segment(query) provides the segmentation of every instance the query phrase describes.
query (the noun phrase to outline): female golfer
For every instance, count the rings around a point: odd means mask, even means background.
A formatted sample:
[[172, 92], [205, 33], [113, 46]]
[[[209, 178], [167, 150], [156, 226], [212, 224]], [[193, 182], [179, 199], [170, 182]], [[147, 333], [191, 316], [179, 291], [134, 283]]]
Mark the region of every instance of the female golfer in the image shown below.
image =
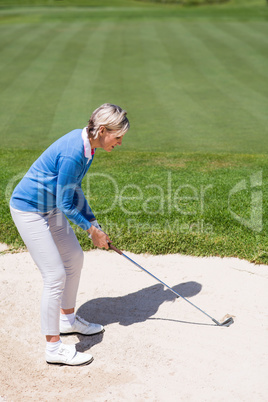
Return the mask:
[[60, 138], [47, 149], [34, 163], [15, 189], [10, 200], [11, 214], [20, 234], [42, 275], [44, 284], [41, 305], [41, 329], [46, 338], [46, 362], [55, 364], [78, 365], [89, 364], [94, 358], [90, 355], [77, 352], [74, 345], [64, 345], [60, 339], [60, 334], [78, 333], [85, 335], [91, 335], [99, 333], [104, 330], [102, 325], [89, 323], [74, 313], [76, 298], [83, 261], [83, 253], [80, 245], [66, 217], [71, 221], [87, 231], [95, 246], [108, 249], [109, 236], [102, 231], [84, 196], [81, 186], [81, 182], [92, 162], [96, 148], [101, 148], [108, 152], [112, 151], [116, 145], [121, 145], [123, 137], [129, 128], [129, 122], [126, 116], [126, 112], [118, 106], [108, 103], [101, 106], [93, 112], [87, 128], [74, 130]]

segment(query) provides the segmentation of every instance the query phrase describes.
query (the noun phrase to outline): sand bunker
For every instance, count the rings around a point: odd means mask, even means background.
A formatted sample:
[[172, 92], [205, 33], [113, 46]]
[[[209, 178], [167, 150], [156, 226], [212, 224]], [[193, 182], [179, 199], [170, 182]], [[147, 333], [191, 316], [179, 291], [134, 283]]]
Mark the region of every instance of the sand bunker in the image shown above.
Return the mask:
[[146, 401], [268, 401], [268, 395], [268, 267], [255, 265], [233, 258], [197, 258], [178, 255], [156, 256], [127, 254], [170, 286], [218, 320], [228, 313], [235, 316], [235, 323], [228, 328], [215, 326], [213, 322], [182, 299], [176, 299], [174, 294], [116, 253], [98, 250], [85, 253], [85, 261], [77, 301], [77, 309], [83, 318], [105, 325], [105, 333], [91, 337], [75, 336], [62, 337], [63, 342], [76, 344], [77, 350], [94, 355], [93, 363], [84, 367], [72, 367], [47, 365], [44, 358], [45, 341], [40, 332], [40, 321], [39, 310], [42, 287], [41, 277], [28, 252], [0, 255], [1, 318], [0, 395], [3, 401]]

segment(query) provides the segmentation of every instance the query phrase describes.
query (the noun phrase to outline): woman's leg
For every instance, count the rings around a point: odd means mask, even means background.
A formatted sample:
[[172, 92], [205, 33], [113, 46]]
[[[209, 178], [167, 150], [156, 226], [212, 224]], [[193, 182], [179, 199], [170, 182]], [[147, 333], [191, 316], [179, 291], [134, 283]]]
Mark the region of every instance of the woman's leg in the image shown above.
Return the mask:
[[[41, 328], [42, 332], [46, 337], [48, 342], [56, 342], [59, 340], [60, 328], [60, 308], [64, 316], [61, 321], [61, 332], [66, 333], [76, 332], [91, 335], [104, 331], [102, 325], [89, 323], [81, 319], [77, 321], [73, 314], [83, 261], [83, 252], [77, 239], [73, 231], [64, 215], [56, 209], [45, 215], [36, 213], [31, 213], [18, 211], [11, 208], [12, 217], [33, 259], [40, 270], [43, 277], [44, 285], [41, 303]], [[68, 320], [72, 318], [75, 322]]]
[[48, 221], [51, 234], [60, 254], [64, 267], [66, 275], [65, 285], [62, 296], [61, 305], [62, 313], [69, 314], [73, 313], [75, 307], [77, 294], [84, 257], [82, 249], [71, 226], [61, 211], [55, 209], [49, 216]]
[[59, 339], [59, 324], [61, 300], [65, 285], [66, 279], [66, 274], [64, 264], [57, 246], [50, 230], [49, 223], [49, 214], [44, 215], [36, 213], [18, 211], [11, 208], [11, 214], [21, 236], [33, 259], [42, 274], [44, 284], [41, 305], [41, 330], [43, 334], [52, 337], [54, 341]]
[[[11, 208], [11, 213], [14, 221], [33, 259], [40, 270], [43, 277], [44, 285], [41, 306], [41, 323], [42, 333], [46, 335], [47, 342], [46, 351], [46, 362], [53, 364], [64, 364], [74, 366], [88, 364], [94, 359], [90, 354], [84, 354], [76, 351], [75, 346], [62, 344], [59, 337], [60, 309], [63, 292], [66, 305], [75, 305], [75, 301], [82, 263], [81, 251], [77, 245], [78, 242], [72, 230], [68, 227], [66, 218], [62, 219], [56, 219], [57, 215], [54, 210], [48, 214], [44, 215], [36, 213], [27, 213], [15, 210]], [[75, 258], [79, 259], [76, 265]], [[67, 251], [66, 243], [70, 249]]]
[[50, 215], [48, 220], [51, 233], [60, 253], [62, 261], [63, 261], [66, 274], [66, 280], [61, 302], [60, 329], [62, 333], [80, 333], [86, 335], [92, 335], [103, 331], [103, 326], [99, 324], [88, 323], [88, 322], [74, 315], [74, 311], [82, 266], [84, 257], [83, 252], [73, 230], [65, 217], [61, 211], [55, 210]]

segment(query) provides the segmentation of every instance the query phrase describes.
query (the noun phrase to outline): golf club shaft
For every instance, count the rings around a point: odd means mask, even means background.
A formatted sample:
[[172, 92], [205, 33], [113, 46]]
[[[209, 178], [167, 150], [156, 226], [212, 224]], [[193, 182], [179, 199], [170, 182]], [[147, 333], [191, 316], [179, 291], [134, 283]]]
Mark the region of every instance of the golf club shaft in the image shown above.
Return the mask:
[[109, 243], [109, 247], [116, 252], [124, 257], [152, 277], [162, 284], [171, 291], [178, 297], [180, 297], [197, 309], [208, 317], [215, 323], [218, 325], [222, 325], [219, 322], [204, 311], [190, 301], [186, 298], [181, 295], [175, 291], [169, 286], [161, 280], [147, 270], [139, 264], [126, 255], [120, 250], [116, 248], [116, 247]]

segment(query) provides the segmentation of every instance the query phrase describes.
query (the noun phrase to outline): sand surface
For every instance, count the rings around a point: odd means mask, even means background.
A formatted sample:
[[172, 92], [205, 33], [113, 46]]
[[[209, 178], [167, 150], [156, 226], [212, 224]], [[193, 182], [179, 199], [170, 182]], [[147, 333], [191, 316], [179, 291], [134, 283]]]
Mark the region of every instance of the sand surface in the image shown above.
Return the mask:
[[86, 253], [77, 301], [78, 313], [87, 320], [105, 325], [105, 333], [91, 337], [71, 336], [62, 338], [65, 343], [76, 344], [77, 350], [92, 354], [95, 360], [89, 365], [82, 367], [53, 366], [46, 363], [44, 357], [45, 340], [40, 333], [40, 321], [39, 310], [42, 287], [41, 275], [27, 252], [0, 255], [1, 314], [0, 401], [177, 401], [268, 401], [268, 267], [255, 265], [234, 258], [197, 258], [178, 255], [156, 256], [127, 254], [182, 295], [219, 320], [228, 313], [234, 316], [234, 324], [229, 327], [218, 327], [209, 319], [181, 298], [177, 299], [172, 293], [145, 273], [114, 252], [97, 250]]

